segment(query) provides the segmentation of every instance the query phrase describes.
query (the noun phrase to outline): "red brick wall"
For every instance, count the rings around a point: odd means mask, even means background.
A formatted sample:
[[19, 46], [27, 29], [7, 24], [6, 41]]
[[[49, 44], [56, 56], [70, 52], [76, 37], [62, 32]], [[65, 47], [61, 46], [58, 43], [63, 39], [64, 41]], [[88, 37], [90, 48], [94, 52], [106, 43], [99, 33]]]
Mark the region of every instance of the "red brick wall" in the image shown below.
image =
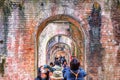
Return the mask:
[[[88, 17], [91, 10], [92, 4], [92, 2], [86, 3], [80, 3], [76, 5], [73, 5], [72, 2], [67, 4], [66, 3], [67, 7], [66, 9], [64, 6], [60, 6], [56, 3], [53, 3], [54, 5], [48, 2], [44, 3], [45, 4], [43, 7], [43, 9], [38, 3], [42, 4], [40, 3], [42, 2], [37, 2], [37, 3], [30, 1], [26, 1], [23, 6], [24, 6], [24, 10], [22, 11], [20, 12], [16, 10], [18, 9], [12, 9], [11, 12], [12, 15], [9, 16], [8, 22], [9, 28], [8, 26], [9, 32], [8, 30], [7, 45], [7, 54], [5, 66], [5, 74], [3, 78], [0, 78], [0, 80], [32, 80], [34, 79], [35, 69], [35, 60], [36, 46], [35, 42], [36, 34], [39, 24], [49, 17], [55, 15], [60, 14], [64, 14], [69, 15], [73, 17], [78, 21], [79, 21], [82, 26], [86, 36], [86, 51], [87, 55], [90, 51], [89, 48], [89, 26], [87, 21], [87, 17]], [[103, 65], [102, 67], [100, 66], [102, 70], [98, 70], [100, 69], [98, 68], [94, 70], [100, 72], [100, 74], [93, 75], [88, 73], [88, 78], [86, 79], [90, 79], [90, 77], [93, 77], [93, 80], [96, 80], [99, 76], [101, 80], [109, 80], [120, 79], [119, 73], [120, 75], [119, 67], [117, 67], [115, 66], [116, 60], [116, 56], [118, 48], [118, 46], [113, 44], [115, 43], [113, 33], [113, 27], [111, 23], [110, 14], [109, 16], [110, 13], [103, 10], [102, 15], [101, 37], [101, 42], [102, 46], [104, 49], [103, 53], [103, 57], [102, 61]], [[21, 12], [25, 13], [23, 14], [21, 14]], [[101, 5], [103, 8], [105, 7]], [[88, 63], [87, 61], [86, 65], [87, 67], [87, 63]], [[60, 3], [59, 3], [60, 5], [62, 4]], [[105, 2], [100, 2], [103, 3]]]

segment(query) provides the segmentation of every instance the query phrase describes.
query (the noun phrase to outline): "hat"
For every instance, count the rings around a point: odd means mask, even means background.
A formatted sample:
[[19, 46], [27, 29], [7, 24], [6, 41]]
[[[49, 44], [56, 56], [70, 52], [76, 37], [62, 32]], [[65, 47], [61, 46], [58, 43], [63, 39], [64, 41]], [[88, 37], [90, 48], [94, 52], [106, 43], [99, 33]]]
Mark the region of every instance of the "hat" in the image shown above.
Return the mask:
[[44, 69], [49, 67], [47, 66], [49, 65], [44, 65], [43, 67]]
[[44, 68], [43, 70], [42, 68], [41, 73], [47, 73], [47, 72]]
[[50, 78], [55, 79], [63, 79], [63, 76], [62, 71], [54, 71], [52, 76], [50, 76]]
[[53, 67], [56, 71], [62, 71], [62, 68], [60, 66], [56, 65]]

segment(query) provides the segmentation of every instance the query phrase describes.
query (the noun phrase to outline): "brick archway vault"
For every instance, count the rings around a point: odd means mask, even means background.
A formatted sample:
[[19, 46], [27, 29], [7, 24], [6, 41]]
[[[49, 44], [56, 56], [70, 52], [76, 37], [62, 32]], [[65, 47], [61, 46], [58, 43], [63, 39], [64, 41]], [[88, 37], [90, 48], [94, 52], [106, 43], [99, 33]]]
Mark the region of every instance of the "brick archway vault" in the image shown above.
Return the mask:
[[86, 38], [85, 32], [80, 23], [81, 22], [75, 19], [71, 16], [62, 14], [58, 14], [60, 15], [51, 16], [42, 22], [38, 27], [38, 29], [36, 35], [36, 41], [35, 39], [36, 45], [35, 46], [36, 50], [35, 55], [35, 78], [37, 75], [38, 61], [38, 50], [39, 46], [38, 45], [39, 41], [39, 37], [44, 28], [51, 22], [58, 20], [68, 21], [69, 22], [76, 26], [80, 31], [82, 33], [82, 37], [84, 44], [83, 42], [84, 46], [84, 52], [83, 50], [84, 56], [84, 65], [85, 69], [87, 69], [86, 65], [87, 65], [86, 61], [87, 63], [86, 58], [86, 44], [85, 40], [86, 42], [85, 38]]

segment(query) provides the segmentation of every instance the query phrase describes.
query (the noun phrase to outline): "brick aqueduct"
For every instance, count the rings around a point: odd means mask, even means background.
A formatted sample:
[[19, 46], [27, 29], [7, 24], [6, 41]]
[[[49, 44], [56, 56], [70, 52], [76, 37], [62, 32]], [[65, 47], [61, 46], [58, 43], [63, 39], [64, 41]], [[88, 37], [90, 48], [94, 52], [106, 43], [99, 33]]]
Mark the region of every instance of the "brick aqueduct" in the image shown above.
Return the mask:
[[0, 80], [34, 80], [37, 74], [37, 69], [40, 65], [47, 64], [58, 54], [66, 57], [69, 63], [71, 56], [76, 56], [81, 62], [81, 66], [85, 69], [88, 74], [85, 80], [120, 80], [120, 1], [118, 0], [62, 0], [0, 0]]

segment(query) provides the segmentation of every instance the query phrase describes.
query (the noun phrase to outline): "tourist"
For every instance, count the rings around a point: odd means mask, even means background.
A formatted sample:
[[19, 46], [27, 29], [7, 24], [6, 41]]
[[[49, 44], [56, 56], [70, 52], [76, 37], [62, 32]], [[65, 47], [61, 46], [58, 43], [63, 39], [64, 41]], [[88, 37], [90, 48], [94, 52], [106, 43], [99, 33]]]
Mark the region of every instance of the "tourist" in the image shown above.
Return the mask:
[[53, 62], [50, 62], [50, 67], [54, 67], [54, 66]]
[[60, 66], [61, 66], [61, 64], [59, 60], [59, 58], [55, 57], [55, 59], [54, 64]]
[[50, 75], [50, 80], [63, 80], [63, 78], [62, 67], [56, 65], [55, 67], [54, 65], [55, 70], [52, 75], [51, 77]]
[[63, 69], [62, 73], [63, 71], [63, 76], [68, 68], [69, 70], [69, 66], [67, 65], [67, 61], [63, 61], [63, 66], [62, 64]]
[[40, 66], [38, 69], [37, 78], [34, 79], [36, 80], [41, 80], [41, 70], [43, 67], [44, 66]]
[[41, 72], [41, 80], [49, 80], [49, 74], [47, 70], [46, 69], [42, 69]]
[[73, 58], [70, 63], [70, 68], [67, 68], [64, 73], [64, 80], [84, 80], [85, 75], [86, 77], [86, 73], [80, 66], [80, 62], [75, 58]]
[[63, 61], [62, 67], [64, 68], [68, 67], [66, 59], [65, 61]]

